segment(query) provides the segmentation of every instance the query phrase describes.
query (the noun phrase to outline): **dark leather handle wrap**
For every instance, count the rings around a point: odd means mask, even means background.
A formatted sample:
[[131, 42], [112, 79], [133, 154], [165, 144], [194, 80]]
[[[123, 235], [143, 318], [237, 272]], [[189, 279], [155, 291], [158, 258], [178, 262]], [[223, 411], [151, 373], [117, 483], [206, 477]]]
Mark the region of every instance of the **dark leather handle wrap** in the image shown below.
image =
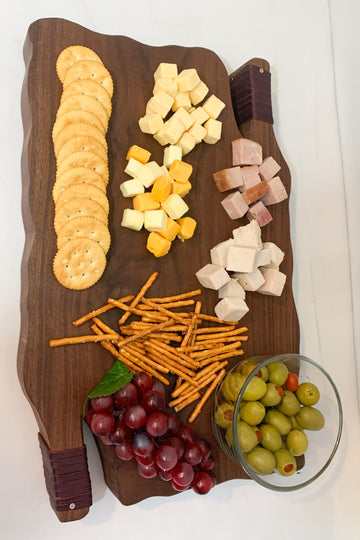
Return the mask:
[[271, 97], [271, 76], [270, 72], [254, 64], [248, 64], [234, 72], [230, 77], [230, 85], [232, 101], [235, 116], [238, 126], [252, 119], [258, 119], [273, 124]]

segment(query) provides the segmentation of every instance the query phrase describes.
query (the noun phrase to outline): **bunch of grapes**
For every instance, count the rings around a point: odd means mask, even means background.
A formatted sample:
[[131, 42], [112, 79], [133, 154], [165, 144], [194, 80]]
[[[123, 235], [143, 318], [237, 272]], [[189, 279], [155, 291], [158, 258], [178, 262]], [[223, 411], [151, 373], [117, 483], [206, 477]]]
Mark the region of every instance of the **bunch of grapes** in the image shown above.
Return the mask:
[[163, 384], [144, 372], [136, 372], [132, 380], [112, 395], [92, 398], [86, 420], [92, 431], [104, 444], [114, 445], [116, 454], [121, 460], [128, 461], [135, 460], [139, 474], [146, 479], [158, 476], [165, 481], [170, 481], [173, 488], [177, 491], [184, 491], [190, 487], [199, 494], [207, 494], [217, 481], [213, 472], [214, 460], [209, 443], [205, 439], [197, 438], [191, 428], [181, 424], [176, 416], [165, 409], [165, 389]]

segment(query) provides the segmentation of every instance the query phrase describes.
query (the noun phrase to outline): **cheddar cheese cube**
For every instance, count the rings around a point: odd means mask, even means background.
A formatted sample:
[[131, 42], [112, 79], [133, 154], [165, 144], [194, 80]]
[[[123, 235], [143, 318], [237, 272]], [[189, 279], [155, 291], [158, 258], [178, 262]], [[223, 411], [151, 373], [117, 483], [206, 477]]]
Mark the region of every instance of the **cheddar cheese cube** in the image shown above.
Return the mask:
[[143, 184], [145, 188], [150, 187], [155, 181], [158, 177], [162, 176], [162, 171], [160, 166], [154, 161], [150, 161], [143, 166], [136, 178], [138, 180]]
[[167, 115], [171, 108], [174, 102], [174, 98], [172, 96], [161, 90], [160, 89], [157, 93], [150, 98], [146, 106], [146, 114], [159, 113], [163, 118]]
[[174, 160], [178, 160], [181, 161], [182, 155], [182, 150], [180, 146], [176, 145], [168, 145], [164, 150], [163, 164], [169, 169]]
[[189, 134], [195, 139], [196, 143], [197, 144], [201, 142], [203, 140], [207, 133], [206, 129], [200, 124], [196, 122], [195, 122], [188, 131]]
[[160, 90], [164, 91], [170, 95], [175, 98], [175, 97], [178, 92], [177, 85], [175, 81], [172, 79], [160, 78], [156, 80], [153, 90], [153, 94], [155, 94]]
[[171, 193], [176, 193], [181, 196], [179, 197], [184, 197], [189, 193], [192, 188], [192, 184], [188, 181], [184, 182], [173, 181], [171, 184]]
[[164, 123], [162, 117], [159, 113], [153, 113], [147, 114], [139, 119], [138, 124], [140, 129], [143, 133], [152, 134], [152, 135], [158, 132], [162, 128]]
[[166, 227], [167, 221], [167, 215], [163, 210], [159, 209], [160, 210], [149, 210], [144, 212], [144, 228], [151, 232], [153, 231], [155, 232], [164, 231]]
[[144, 193], [145, 189], [142, 183], [140, 182], [136, 179], [132, 179], [123, 182], [120, 184], [120, 188], [121, 192], [124, 197], [133, 197], [138, 194], [140, 193]]
[[172, 111], [176, 111], [181, 107], [187, 110], [191, 107], [191, 103], [190, 99], [189, 92], [179, 92], [175, 95], [174, 100], [174, 102], [172, 106]]
[[129, 160], [132, 158], [144, 164], [148, 162], [150, 158], [151, 154], [149, 151], [136, 145], [132, 145], [129, 149], [125, 159]]
[[156, 210], [160, 208], [160, 203], [152, 198], [151, 193], [147, 192], [143, 193], [141, 193], [137, 195], [133, 198], [133, 209], [138, 211], [143, 212], [150, 210]]
[[161, 231], [159, 231], [159, 234], [165, 238], [170, 241], [173, 241], [176, 237], [180, 231], [181, 229], [180, 225], [174, 220], [168, 216], [165, 230]]
[[159, 233], [157, 232], [150, 232], [148, 237], [146, 246], [149, 251], [156, 257], [161, 257], [165, 255], [169, 252], [171, 246], [171, 242]]
[[187, 92], [193, 90], [201, 81], [196, 69], [192, 68], [182, 70], [180, 74], [174, 79], [178, 87], [178, 92]]
[[192, 173], [193, 169], [192, 165], [177, 159], [172, 162], [172, 163], [169, 169], [169, 174], [171, 178], [175, 180], [180, 182], [184, 182], [188, 181]]
[[[184, 201], [177, 193], [173, 193], [162, 203], [162, 207], [168, 215], [170, 217], [175, 220], [181, 218], [189, 209], [188, 205]], [[142, 195], [138, 195], [138, 197], [140, 196]]]
[[204, 126], [206, 130], [206, 134], [203, 140], [205, 142], [209, 144], [214, 144], [220, 140], [221, 136], [222, 126], [222, 122], [219, 121], [215, 119], [210, 118], [204, 125]]
[[172, 192], [172, 183], [169, 177], [161, 176], [156, 179], [152, 187], [151, 194], [155, 201], [164, 202]]
[[125, 167], [124, 172], [130, 176], [135, 177], [137, 176], [144, 164], [132, 157], [129, 158], [126, 168]]
[[191, 111], [190, 115], [194, 121], [194, 122], [198, 123], [202, 125], [203, 124], [209, 119], [209, 115], [208, 114], [203, 108], [204, 107], [198, 106], [200, 107], [196, 107], [193, 111]]
[[208, 93], [209, 89], [206, 84], [202, 81], [200, 81], [196, 87], [192, 90], [190, 92], [190, 99], [192, 104], [195, 105], [199, 104], [206, 96]]
[[196, 140], [195, 139], [190, 133], [186, 132], [185, 132], [177, 142], [177, 143], [182, 149], [182, 154], [185, 155], [190, 152], [194, 148], [196, 144]]
[[210, 118], [215, 119], [219, 116], [221, 112], [225, 107], [225, 103], [220, 100], [219, 98], [214, 95], [211, 95], [205, 102], [202, 107], [208, 114]]
[[177, 220], [177, 224], [180, 226], [180, 230], [177, 236], [182, 241], [184, 241], [190, 239], [193, 235], [195, 231], [197, 223], [196, 220], [190, 217], [184, 217]]
[[138, 231], [142, 229], [144, 222], [144, 213], [140, 211], [132, 209], [124, 209], [123, 215], [122, 217], [121, 226]]
[[173, 63], [169, 63], [161, 62], [154, 73], [154, 78], [155, 82], [159, 79], [175, 79], [178, 75], [178, 71], [177, 64]]

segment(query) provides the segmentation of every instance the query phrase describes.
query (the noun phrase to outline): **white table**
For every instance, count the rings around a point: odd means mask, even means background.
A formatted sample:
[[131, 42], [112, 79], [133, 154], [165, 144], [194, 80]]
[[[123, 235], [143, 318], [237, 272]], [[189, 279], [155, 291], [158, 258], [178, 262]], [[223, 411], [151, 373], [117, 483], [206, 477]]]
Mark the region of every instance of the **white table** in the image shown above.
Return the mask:
[[[360, 79], [358, 69], [359, 38], [357, 31], [360, 9], [357, 0], [273, 0], [205, 2], [125, 1], [54, 2], [13, 0], [3, 12], [0, 37], [1, 77], [0, 93], [1, 165], [1, 249], [1, 300], [0, 381], [2, 442], [0, 460], [0, 537], [5, 540], [81, 539], [115, 538], [199, 538], [254, 539], [288, 537], [293, 539], [354, 539], [359, 537], [360, 468], [359, 463], [360, 434], [355, 349], [360, 356], [359, 323], [360, 319], [359, 284], [360, 251], [358, 245], [359, 219], [358, 136]], [[21, 184], [20, 161], [23, 134], [20, 111], [20, 94], [24, 71], [22, 47], [29, 24], [37, 19], [50, 16], [66, 18], [101, 33], [125, 35], [151, 45], [175, 44], [210, 48], [218, 54], [230, 72], [252, 57], [263, 57], [271, 63], [274, 120], [277, 139], [292, 173], [291, 230], [295, 266], [293, 288], [300, 321], [302, 353], [316, 360], [330, 372], [341, 394], [345, 418], [344, 432], [338, 453], [329, 469], [314, 485], [293, 494], [277, 494], [250, 482], [236, 480], [218, 486], [204, 498], [189, 491], [168, 499], [152, 498], [131, 507], [123, 507], [105, 486], [98, 456], [92, 438], [86, 433], [94, 502], [89, 514], [82, 521], [60, 524], [50, 508], [45, 487], [34, 416], [18, 384], [16, 362], [19, 327], [20, 267], [24, 237], [21, 213]]]

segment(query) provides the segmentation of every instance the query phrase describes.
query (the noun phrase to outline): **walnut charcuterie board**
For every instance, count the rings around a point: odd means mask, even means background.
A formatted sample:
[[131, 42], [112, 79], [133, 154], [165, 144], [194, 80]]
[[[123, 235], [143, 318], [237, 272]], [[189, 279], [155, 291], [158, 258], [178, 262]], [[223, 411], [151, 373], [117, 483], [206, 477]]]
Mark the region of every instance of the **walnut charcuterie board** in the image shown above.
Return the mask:
[[[80, 333], [71, 324], [78, 317], [104, 304], [109, 296], [118, 297], [136, 293], [152, 272], [157, 271], [161, 274], [152, 287], [152, 295], [164, 296], [198, 288], [195, 272], [209, 262], [209, 251], [215, 244], [228, 238], [235, 227], [247, 223], [247, 219], [232, 221], [220, 204], [221, 198], [211, 174], [232, 164], [231, 141], [242, 135], [263, 144], [264, 156], [271, 155], [282, 165], [281, 178], [290, 194], [290, 173], [275, 140], [272, 123], [253, 118], [238, 128], [233, 109], [229, 75], [219, 58], [211, 50], [176, 46], [152, 47], [122, 36], [102, 35], [62, 19], [44, 19], [34, 22], [29, 28], [24, 47], [26, 70], [22, 95], [22, 113], [24, 129], [24, 142], [22, 158], [22, 208], [26, 239], [22, 263], [21, 326], [18, 355], [19, 379], [36, 417], [46, 450], [42, 447], [45, 468], [67, 452], [67, 474], [71, 474], [72, 464], [79, 458], [77, 449], [83, 446], [82, 413], [85, 397], [112, 367], [113, 357], [103, 348], [93, 343], [49, 349], [49, 339]], [[56, 169], [51, 134], [62, 89], [55, 70], [56, 57], [66, 45], [84, 45], [96, 51], [111, 74], [114, 85], [112, 114], [107, 134], [110, 180], [107, 193], [110, 204], [109, 225], [111, 236], [111, 246], [107, 256], [107, 266], [101, 280], [90, 288], [82, 291], [65, 290], [55, 279], [51, 265], [57, 248], [53, 224], [54, 214], [52, 190]], [[120, 193], [119, 185], [124, 179], [125, 157], [129, 147], [135, 143], [149, 150], [156, 161], [162, 162], [162, 147], [150, 136], [140, 132], [138, 125], [153, 87], [153, 73], [160, 62], [172, 62], [183, 68], [194, 67], [209, 87], [227, 106], [222, 113], [223, 131], [221, 140], [215, 145], [199, 144], [185, 159], [194, 166], [193, 188], [186, 200], [198, 225], [194, 236], [189, 242], [176, 242], [167, 256], [157, 259], [145, 249], [146, 235], [120, 227], [123, 210], [127, 203]], [[249, 339], [245, 346], [245, 355], [299, 352], [299, 328], [292, 292], [292, 257], [288, 200], [272, 208], [273, 221], [263, 229], [263, 240], [272, 240], [286, 253], [282, 271], [288, 276], [284, 291], [280, 298], [252, 294], [247, 299], [250, 311], [242, 321], [249, 328]], [[139, 476], [133, 464], [120, 462], [111, 447], [101, 445], [100, 451], [107, 485], [124, 505], [128, 505], [154, 495], [170, 495], [175, 493], [168, 484], [157, 479], [145, 480]], [[217, 482], [246, 477], [244, 471], [229, 460], [215, 443], [210, 420], [211, 401], [193, 424], [196, 432], [211, 442], [216, 461]], [[53, 507], [61, 521], [80, 519], [89, 511], [86, 506]], [[204, 289], [202, 296], [204, 313], [213, 314], [217, 292]], [[268, 63], [258, 59], [255, 64], [268, 71]], [[182, 420], [186, 421], [186, 412], [182, 411]]]

